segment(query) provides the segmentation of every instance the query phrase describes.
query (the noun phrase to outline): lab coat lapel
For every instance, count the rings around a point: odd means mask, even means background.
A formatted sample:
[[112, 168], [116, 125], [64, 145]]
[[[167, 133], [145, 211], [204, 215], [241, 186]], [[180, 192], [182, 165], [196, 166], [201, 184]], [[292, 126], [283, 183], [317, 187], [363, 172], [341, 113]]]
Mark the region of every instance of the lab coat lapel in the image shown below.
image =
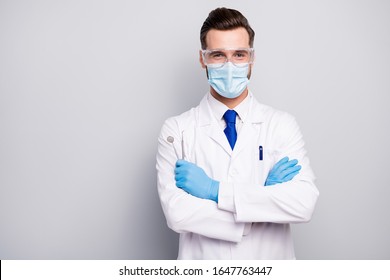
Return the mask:
[[227, 154], [232, 155], [232, 150], [224, 132], [220, 125], [218, 123], [209, 106], [207, 99], [207, 94], [203, 99], [200, 104], [199, 117], [199, 126], [200, 130], [215, 141], [217, 145], [224, 149]]
[[250, 109], [247, 119], [245, 121], [237, 138], [237, 141], [234, 148], [232, 156], [235, 157], [239, 155], [242, 150], [246, 148], [254, 142], [259, 136], [261, 124], [264, 116], [259, 108], [259, 105], [255, 99], [253, 98], [251, 102]]

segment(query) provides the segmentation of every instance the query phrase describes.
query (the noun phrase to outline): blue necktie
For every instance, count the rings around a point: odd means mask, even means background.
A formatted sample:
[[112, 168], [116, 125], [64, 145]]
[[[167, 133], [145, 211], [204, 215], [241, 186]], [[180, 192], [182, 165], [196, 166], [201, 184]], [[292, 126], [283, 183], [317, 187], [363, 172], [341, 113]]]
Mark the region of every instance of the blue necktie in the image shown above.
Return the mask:
[[223, 117], [225, 120], [227, 125], [224, 131], [225, 134], [232, 149], [232, 151], [234, 147], [237, 139], [237, 133], [235, 125], [236, 123], [236, 117], [237, 113], [233, 110], [227, 110], [224, 115]]

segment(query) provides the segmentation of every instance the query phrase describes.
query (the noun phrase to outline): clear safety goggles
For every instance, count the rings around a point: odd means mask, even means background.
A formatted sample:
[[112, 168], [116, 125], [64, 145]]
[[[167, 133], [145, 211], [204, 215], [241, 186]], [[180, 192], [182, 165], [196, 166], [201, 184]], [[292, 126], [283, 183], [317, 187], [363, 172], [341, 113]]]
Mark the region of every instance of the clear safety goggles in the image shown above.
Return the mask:
[[238, 66], [243, 66], [249, 63], [249, 64], [253, 63], [254, 59], [254, 48], [223, 48], [219, 49], [201, 50], [202, 54], [204, 65], [211, 65], [215, 67], [222, 67], [229, 61]]

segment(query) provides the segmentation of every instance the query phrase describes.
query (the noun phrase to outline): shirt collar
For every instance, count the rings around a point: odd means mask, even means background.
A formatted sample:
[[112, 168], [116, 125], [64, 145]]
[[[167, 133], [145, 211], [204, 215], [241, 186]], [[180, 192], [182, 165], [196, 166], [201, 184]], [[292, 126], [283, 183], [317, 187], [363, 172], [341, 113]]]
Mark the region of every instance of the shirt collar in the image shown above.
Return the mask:
[[[218, 121], [222, 120], [224, 115], [226, 111], [230, 109], [224, 104], [213, 97], [210, 92], [208, 92], [207, 97], [208, 102], [212, 112], [215, 117]], [[234, 108], [231, 108], [236, 111], [241, 121], [245, 123], [246, 120], [249, 112], [250, 106], [251, 101], [253, 97], [251, 92], [248, 89], [248, 94], [246, 98], [239, 104]]]

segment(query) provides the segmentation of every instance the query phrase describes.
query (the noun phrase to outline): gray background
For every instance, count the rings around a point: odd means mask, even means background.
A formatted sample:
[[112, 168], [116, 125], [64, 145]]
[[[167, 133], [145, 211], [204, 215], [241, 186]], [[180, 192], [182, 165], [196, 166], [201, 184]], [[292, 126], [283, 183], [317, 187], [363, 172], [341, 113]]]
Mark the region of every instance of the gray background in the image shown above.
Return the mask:
[[303, 133], [321, 195], [312, 222], [293, 226], [298, 259], [390, 259], [389, 183], [387, 179], [389, 152], [390, 34], [390, 2], [374, 0], [360, 1], [205, 1], [119, 1], [54, 1], [0, 0], [0, 259], [174, 259], [177, 255], [178, 235], [167, 228], [156, 191], [155, 158], [158, 134], [164, 120], [197, 105], [208, 88], [205, 73], [198, 63], [199, 30], [209, 11], [220, 5], [239, 9], [249, 20], [256, 33], [256, 62], [250, 87], [259, 101], [295, 115]]

